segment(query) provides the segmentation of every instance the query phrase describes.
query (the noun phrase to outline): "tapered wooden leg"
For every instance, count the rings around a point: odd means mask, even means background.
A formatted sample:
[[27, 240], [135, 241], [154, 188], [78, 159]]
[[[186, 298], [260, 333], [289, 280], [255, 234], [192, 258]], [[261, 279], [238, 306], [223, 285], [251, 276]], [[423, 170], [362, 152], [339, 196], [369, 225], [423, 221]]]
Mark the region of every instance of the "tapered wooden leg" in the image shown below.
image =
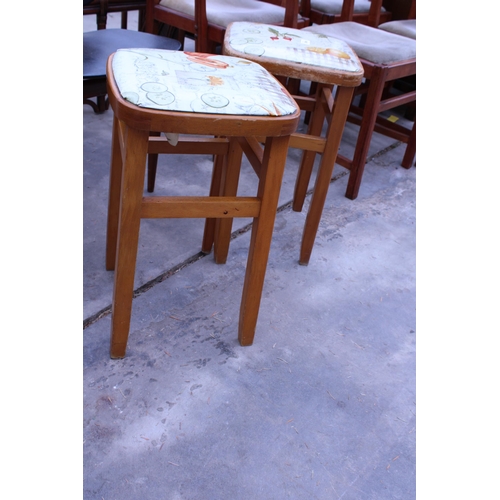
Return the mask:
[[345, 195], [348, 198], [353, 200], [357, 198], [363, 174], [371, 140], [377, 117], [380, 102], [384, 88], [384, 83], [385, 79], [381, 76], [374, 75], [370, 82], [367, 94], [367, 98], [363, 113], [362, 119], [350, 172], [348, 183]]
[[276, 214], [279, 196], [289, 143], [289, 137], [281, 137], [267, 138], [259, 181], [258, 192], [257, 196], [261, 199], [261, 206], [259, 216], [253, 220], [251, 238], [239, 317], [239, 329], [238, 336], [241, 346], [251, 345], [253, 342], [260, 304]]
[[120, 125], [116, 117], [113, 118], [112, 140], [109, 187], [107, 225], [106, 242], [106, 255], [105, 260], [106, 270], [115, 270], [115, 264], [117, 241], [119, 212], [123, 162], [120, 144]]
[[[211, 184], [209, 194], [211, 196], [220, 196], [221, 190], [221, 181], [224, 164], [224, 155], [216, 155], [214, 159]], [[211, 252], [214, 242], [215, 234], [216, 219], [210, 218], [205, 220], [204, 232], [201, 251], [207, 254]]]
[[[223, 164], [223, 168], [221, 182], [221, 196], [236, 196], [238, 187], [242, 157], [243, 153], [237, 139], [233, 137], [230, 140], [228, 153]], [[222, 264], [226, 263], [228, 254], [232, 228], [233, 218], [218, 219], [215, 228], [214, 251], [214, 259], [217, 264]]]
[[129, 331], [132, 305], [134, 279], [139, 235], [141, 209], [148, 143], [148, 132], [129, 129], [123, 132], [125, 137], [122, 182], [119, 216], [114, 287], [112, 306], [111, 349], [111, 358], [123, 358], [125, 354]]
[[416, 121], [415, 121], [410, 134], [408, 142], [403, 159], [401, 164], [404, 168], [409, 169], [412, 165], [415, 157], [416, 151]]
[[335, 100], [332, 117], [328, 127], [325, 148], [322, 155], [306, 220], [304, 227], [301, 245], [299, 263], [306, 266], [309, 263], [310, 257], [319, 225], [328, 190], [331, 180], [344, 128], [351, 102], [354, 89], [351, 87], [338, 87]]
[[[157, 169], [158, 158], [158, 154], [149, 154], [148, 157], [147, 181], [147, 191], [151, 193], [154, 191]], [[158, 137], [162, 134], [159, 132], [151, 132], [150, 135]]]
[[[294, 192], [292, 210], [299, 212], [302, 210], [307, 192], [316, 154], [314, 151], [303, 151], [302, 158], [296, 180]], [[317, 137], [321, 136], [323, 126], [325, 118], [325, 110], [322, 101], [322, 96], [324, 85], [316, 84], [316, 102], [314, 110], [312, 114], [308, 129], [308, 135]]]

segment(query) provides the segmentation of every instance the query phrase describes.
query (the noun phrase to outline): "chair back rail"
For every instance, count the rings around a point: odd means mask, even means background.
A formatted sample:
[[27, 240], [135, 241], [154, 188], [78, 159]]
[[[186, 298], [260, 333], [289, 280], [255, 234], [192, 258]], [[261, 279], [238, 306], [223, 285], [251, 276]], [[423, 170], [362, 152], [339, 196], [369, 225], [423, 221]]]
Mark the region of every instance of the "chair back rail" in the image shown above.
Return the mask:
[[[224, 27], [209, 23], [207, 16], [207, 0], [193, 0], [194, 4], [194, 17], [178, 12], [174, 13], [160, 4], [160, 0], [147, 0], [146, 17], [146, 32], [157, 34], [161, 23], [173, 25], [180, 30], [193, 34], [195, 39], [195, 46], [197, 51], [202, 52], [213, 52], [215, 43], [221, 43], [223, 39]], [[299, 0], [259, 0], [259, 1], [283, 7], [285, 10], [283, 22], [283, 26], [296, 28], [305, 26], [309, 24], [307, 19], [302, 19], [300, 27], [298, 21], [300, 15]]]

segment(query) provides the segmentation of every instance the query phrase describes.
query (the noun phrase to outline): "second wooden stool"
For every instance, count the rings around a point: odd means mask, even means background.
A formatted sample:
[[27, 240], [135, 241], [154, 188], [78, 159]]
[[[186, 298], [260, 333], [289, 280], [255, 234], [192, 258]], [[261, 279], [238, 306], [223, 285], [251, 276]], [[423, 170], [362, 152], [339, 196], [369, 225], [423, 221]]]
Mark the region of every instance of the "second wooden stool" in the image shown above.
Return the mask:
[[[355, 87], [360, 85], [364, 74], [362, 66], [356, 54], [345, 42], [326, 36], [302, 30], [248, 22], [236, 22], [229, 25], [224, 40], [223, 53], [232, 56], [242, 57], [259, 63], [274, 75], [288, 79], [304, 80], [318, 83], [314, 97], [293, 96], [302, 110], [312, 113], [307, 134], [293, 134], [289, 146], [304, 150], [295, 188], [293, 209], [301, 212], [314, 162], [317, 153], [322, 155], [304, 228], [299, 259], [300, 264], [307, 265], [309, 261], [320, 220], [346, 120]], [[324, 137], [321, 133], [326, 119], [328, 126]], [[336, 93], [331, 92], [336, 86]]]

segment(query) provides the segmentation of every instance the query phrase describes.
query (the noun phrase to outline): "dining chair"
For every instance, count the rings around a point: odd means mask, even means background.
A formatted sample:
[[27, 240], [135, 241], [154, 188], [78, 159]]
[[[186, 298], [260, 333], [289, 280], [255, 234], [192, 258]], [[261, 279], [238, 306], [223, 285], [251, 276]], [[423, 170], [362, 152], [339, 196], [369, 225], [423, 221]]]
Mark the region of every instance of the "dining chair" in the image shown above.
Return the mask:
[[[278, 26], [303, 27], [309, 25], [309, 20], [299, 14], [299, 0], [156, 0], [147, 0], [146, 19], [146, 32], [158, 34], [162, 25], [175, 29], [179, 41], [183, 44], [186, 34], [193, 36], [195, 41], [195, 48], [196, 52], [216, 53], [222, 45], [225, 31], [229, 23], [235, 21], [249, 21], [273, 24]], [[171, 32], [167, 31], [167, 36], [174, 36]]]
[[[349, 170], [349, 178], [345, 196], [354, 200], [358, 195], [373, 132], [381, 133], [407, 144], [401, 164], [404, 168], [409, 168], [413, 165], [416, 149], [416, 123], [409, 129], [386, 118], [382, 113], [406, 104], [416, 102], [416, 88], [411, 88], [407, 91], [395, 93], [391, 92], [393, 82], [399, 79], [416, 75], [416, 40], [378, 29], [382, 0], [371, 0], [370, 14], [373, 26], [364, 25], [352, 21], [354, 0], [344, 0], [345, 12], [349, 16], [340, 22], [324, 25], [314, 25], [303, 29], [308, 31], [345, 41], [356, 52], [364, 68], [364, 83], [356, 90], [356, 94], [363, 94], [361, 102], [352, 104], [348, 120], [359, 125], [359, 130], [354, 153], [352, 159], [340, 154], [336, 157], [338, 163]], [[303, 203], [303, 199], [295, 199], [298, 207]], [[310, 180], [304, 174], [304, 184]]]
[[106, 29], [107, 23], [107, 14], [116, 12], [121, 13], [121, 29], [128, 29], [128, 12], [133, 11], [138, 11], [138, 31], [144, 31], [145, 23], [146, 0], [83, 0], [83, 15], [96, 15], [97, 30]]
[[[310, 19], [311, 24], [329, 24], [340, 21], [343, 18], [347, 17], [346, 12], [341, 12], [348, 7], [344, 5], [342, 0], [301, 0], [301, 6], [300, 11], [303, 16]], [[353, 8], [352, 21], [364, 24], [369, 24], [369, 13], [371, 4], [370, 0], [355, 0]], [[388, 22], [391, 18], [391, 12], [383, 8], [380, 17], [380, 22]]]
[[[109, 58], [107, 65], [107, 80], [110, 105], [114, 113], [111, 154], [106, 251], [106, 268], [114, 271], [111, 329], [111, 358], [125, 357], [130, 328], [135, 271], [141, 218], [204, 218], [223, 219], [238, 217], [253, 217], [252, 230], [240, 309], [238, 336], [241, 345], [251, 345], [254, 337], [279, 196], [290, 136], [296, 130], [300, 117], [300, 110], [290, 94], [263, 67], [249, 61], [229, 56], [149, 49], [129, 49], [118, 51]], [[145, 196], [144, 188], [146, 157], [149, 153], [214, 155], [221, 168], [215, 172], [221, 178], [211, 184], [221, 187], [217, 192], [207, 190], [207, 196]], [[255, 196], [237, 196], [233, 181], [238, 177], [243, 152], [248, 150], [248, 142], [258, 157], [258, 186]], [[253, 149], [255, 136], [264, 137], [263, 146]], [[160, 137], [151, 132], [163, 132]]]

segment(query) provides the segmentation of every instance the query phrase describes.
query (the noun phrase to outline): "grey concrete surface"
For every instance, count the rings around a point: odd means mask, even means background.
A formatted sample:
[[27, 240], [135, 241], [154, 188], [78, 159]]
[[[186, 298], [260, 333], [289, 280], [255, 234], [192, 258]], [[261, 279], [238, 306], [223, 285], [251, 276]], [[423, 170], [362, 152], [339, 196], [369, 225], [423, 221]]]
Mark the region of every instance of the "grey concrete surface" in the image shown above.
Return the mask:
[[[104, 270], [105, 228], [112, 111], [99, 116], [84, 105], [84, 377], [84, 498], [90, 500], [153, 500], [342, 499], [347, 500], [412, 499], [416, 497], [415, 474], [416, 403], [415, 388], [415, 204], [416, 170], [399, 167], [405, 146], [380, 136], [374, 137], [359, 197], [354, 202], [344, 197], [347, 173], [337, 165], [309, 266], [298, 266], [299, 244], [307, 206], [299, 214], [289, 208], [299, 154], [291, 150], [286, 169], [254, 345], [242, 348], [237, 341], [238, 312], [250, 234], [243, 231], [232, 241], [227, 264], [220, 266], [199, 254], [203, 221], [172, 220], [142, 221], [135, 287], [151, 284], [134, 299], [127, 357], [121, 361], [109, 359], [110, 313], [113, 274]], [[157, 193], [207, 193], [211, 158], [170, 157], [159, 164]], [[343, 138], [342, 151], [351, 150], [357, 129], [349, 125]], [[242, 190], [254, 188], [253, 174], [244, 166]], [[240, 228], [250, 221], [239, 221]]]

